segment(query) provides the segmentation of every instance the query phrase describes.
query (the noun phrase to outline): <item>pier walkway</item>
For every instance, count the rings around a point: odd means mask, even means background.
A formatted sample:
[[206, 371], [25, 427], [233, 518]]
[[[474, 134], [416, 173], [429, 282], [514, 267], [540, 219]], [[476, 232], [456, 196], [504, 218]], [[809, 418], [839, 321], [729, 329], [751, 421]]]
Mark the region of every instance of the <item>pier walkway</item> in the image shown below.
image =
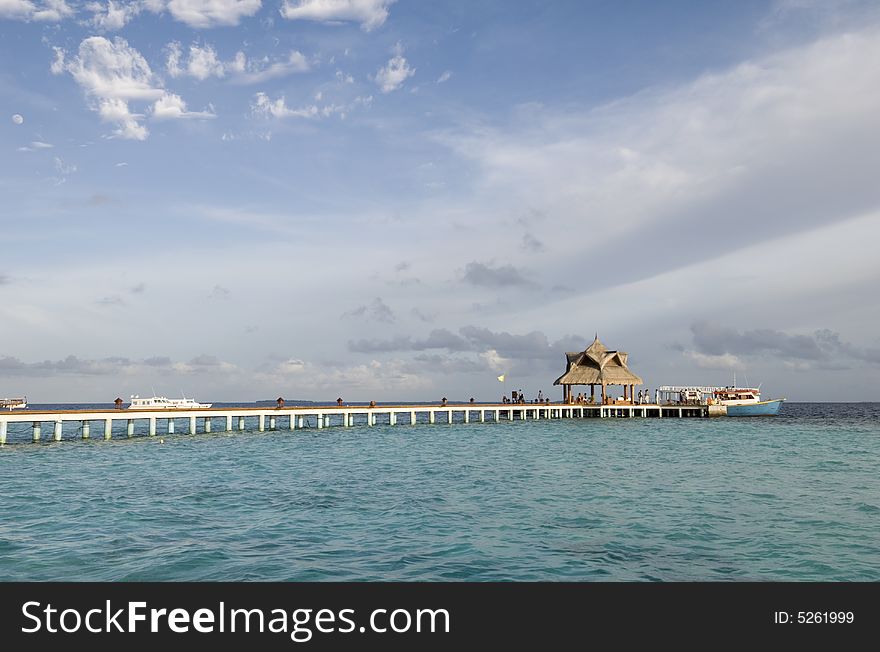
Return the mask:
[[595, 418], [697, 418], [709, 416], [709, 407], [705, 405], [614, 405], [548, 404], [458, 404], [441, 406], [433, 405], [322, 406], [269, 408], [263, 407], [229, 407], [205, 409], [185, 409], [137, 410], [119, 409], [91, 410], [13, 411], [0, 413], [0, 445], [6, 444], [10, 424], [31, 423], [33, 442], [40, 442], [44, 424], [48, 424], [53, 441], [61, 441], [63, 436], [87, 439], [91, 437], [93, 423], [98, 429], [98, 434], [106, 440], [119, 436], [170, 434], [177, 432], [192, 434], [217, 432], [313, 429], [356, 426], [401, 425]]

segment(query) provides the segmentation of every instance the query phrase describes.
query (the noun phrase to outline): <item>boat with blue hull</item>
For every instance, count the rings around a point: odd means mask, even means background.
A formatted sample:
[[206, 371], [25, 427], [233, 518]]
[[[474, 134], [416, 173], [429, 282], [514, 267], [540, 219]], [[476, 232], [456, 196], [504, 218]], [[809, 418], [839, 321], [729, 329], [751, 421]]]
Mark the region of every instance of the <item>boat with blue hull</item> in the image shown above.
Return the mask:
[[756, 388], [746, 388], [726, 387], [715, 390], [713, 404], [725, 406], [727, 416], [774, 416], [778, 414], [785, 399], [784, 398], [762, 401], [760, 395], [760, 390]]

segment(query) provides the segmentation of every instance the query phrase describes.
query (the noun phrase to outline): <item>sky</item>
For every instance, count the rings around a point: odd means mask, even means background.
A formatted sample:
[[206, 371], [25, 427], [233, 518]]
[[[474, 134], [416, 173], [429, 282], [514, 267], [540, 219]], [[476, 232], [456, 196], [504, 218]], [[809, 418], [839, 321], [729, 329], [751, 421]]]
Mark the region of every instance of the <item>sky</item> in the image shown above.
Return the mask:
[[666, 384], [761, 384], [764, 399], [878, 401], [880, 325], [880, 5], [856, 0], [629, 1], [377, 0], [0, 0], [0, 397], [26, 395], [31, 403], [100, 402], [153, 392], [208, 401], [293, 399], [364, 401], [496, 400], [513, 389], [560, 399], [566, 352], [586, 349], [597, 333], [607, 347], [629, 352], [629, 365], [651, 388]]

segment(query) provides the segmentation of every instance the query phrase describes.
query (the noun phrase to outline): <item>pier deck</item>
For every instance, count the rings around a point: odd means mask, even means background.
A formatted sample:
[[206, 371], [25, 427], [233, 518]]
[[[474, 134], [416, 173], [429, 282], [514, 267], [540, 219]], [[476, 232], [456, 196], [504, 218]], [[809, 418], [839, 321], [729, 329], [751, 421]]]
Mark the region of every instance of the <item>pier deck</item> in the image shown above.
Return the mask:
[[65, 431], [73, 427], [75, 437], [89, 440], [93, 422], [98, 428], [104, 440], [112, 439], [114, 433], [128, 437], [140, 434], [151, 436], [175, 433], [178, 425], [184, 426], [179, 432], [190, 434], [218, 432], [312, 429], [339, 427], [386, 425], [486, 422], [594, 418], [700, 418], [709, 416], [708, 405], [660, 405], [652, 404], [630, 405], [534, 404], [460, 404], [441, 406], [433, 405], [321, 406], [269, 408], [263, 407], [231, 407], [204, 409], [179, 409], [143, 410], [114, 409], [96, 410], [25, 410], [0, 414], [0, 445], [6, 444], [9, 424], [31, 423], [33, 442], [41, 441], [43, 424], [50, 424], [52, 440], [60, 441]]

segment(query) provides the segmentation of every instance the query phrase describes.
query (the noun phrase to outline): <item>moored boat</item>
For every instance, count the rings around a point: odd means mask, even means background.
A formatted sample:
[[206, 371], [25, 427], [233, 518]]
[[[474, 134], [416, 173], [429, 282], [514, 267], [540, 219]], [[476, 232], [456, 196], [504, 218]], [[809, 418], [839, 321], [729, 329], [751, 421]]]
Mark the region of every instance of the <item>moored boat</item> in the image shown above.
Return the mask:
[[23, 409], [27, 408], [27, 397], [19, 397], [17, 398], [6, 398], [0, 399], [0, 409], [7, 409], [11, 410], [16, 409]]
[[785, 399], [784, 398], [762, 401], [760, 395], [760, 390], [756, 388], [725, 387], [716, 389], [713, 394], [713, 404], [726, 406], [727, 416], [772, 416], [778, 414]]
[[170, 399], [166, 397], [155, 396], [147, 398], [141, 398], [138, 396], [132, 396], [128, 409], [141, 410], [180, 409], [205, 409], [210, 408], [212, 404], [199, 403], [190, 398], [174, 399]]

